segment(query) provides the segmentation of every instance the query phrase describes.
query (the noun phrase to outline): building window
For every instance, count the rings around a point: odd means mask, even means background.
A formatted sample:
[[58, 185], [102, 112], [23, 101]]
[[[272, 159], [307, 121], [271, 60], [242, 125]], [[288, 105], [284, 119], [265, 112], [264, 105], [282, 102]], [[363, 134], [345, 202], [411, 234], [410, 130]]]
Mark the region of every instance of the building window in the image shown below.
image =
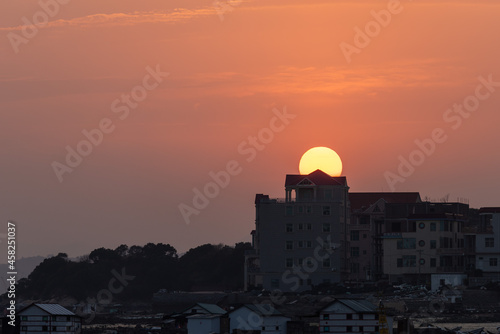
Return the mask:
[[397, 241], [397, 249], [416, 249], [416, 238], [404, 238]]
[[312, 285], [312, 279], [307, 279], [307, 285], [310, 285], [308, 286]]
[[323, 331], [326, 332], [330, 332], [330, 330], [328, 326], [327, 326], [323, 328]]
[[330, 215], [330, 206], [323, 206], [323, 215]]
[[21, 316], [21, 320], [23, 321], [27, 321], [28, 319], [28, 317], [26, 316]]
[[286, 250], [293, 250], [293, 241], [286, 241]]
[[66, 329], [66, 331], [70, 332], [71, 330], [72, 332], [72, 327], [71, 326], [67, 326]]
[[27, 331], [27, 326], [22, 326], [21, 329], [21, 331], [24, 331], [22, 332]]
[[352, 332], [352, 326], [347, 326], [346, 328], [346, 332]]
[[324, 320], [329, 320], [329, 314], [324, 314], [323, 317]]
[[306, 229], [308, 230], [312, 230], [312, 224], [311, 223], [307, 223], [306, 225]]
[[430, 225], [430, 231], [436, 231], [436, 224], [435, 222], [431, 222]]
[[286, 258], [286, 267], [288, 268], [292, 268], [293, 266], [293, 258]]
[[424, 222], [420, 222], [418, 226], [419, 226], [420, 229], [424, 229], [425, 227], [425, 223]]
[[430, 267], [436, 267], [436, 258], [431, 258], [430, 261]]
[[303, 265], [303, 258], [299, 258], [298, 261], [298, 265], [301, 266]]
[[324, 195], [325, 199], [332, 199], [332, 190], [324, 190]]
[[424, 265], [425, 264], [425, 260], [426, 259], [423, 258], [419, 259], [419, 263], [420, 265]]
[[57, 327], [56, 326], [52, 326], [52, 330], [53, 332], [57, 331]]
[[293, 232], [293, 224], [286, 224], [286, 232], [291, 233], [289, 232]]
[[271, 287], [274, 288], [279, 288], [279, 279], [272, 279], [271, 282]]
[[351, 257], [358, 257], [359, 255], [359, 247], [351, 247]]
[[360, 326], [359, 328], [359, 332], [363, 332], [363, 326]]
[[485, 247], [494, 247], [494, 238], [485, 238]]
[[436, 241], [437, 240], [430, 240], [430, 248], [432, 249], [436, 249], [437, 244]]
[[325, 268], [329, 268], [330, 266], [330, 258], [325, 258], [327, 259], [323, 259], [323, 267]]
[[303, 230], [304, 229], [304, 225], [301, 223], [299, 223], [298, 226], [298, 230]]
[[292, 216], [293, 214], [293, 207], [291, 206], [286, 206], [286, 215], [288, 216]]
[[497, 266], [498, 264], [498, 259], [496, 258], [490, 258], [489, 261], [489, 265], [492, 266]]
[[71, 321], [71, 317], [69, 316], [67, 316], [66, 319], [67, 321]]
[[48, 326], [42, 326], [42, 330], [43, 332], [47, 332], [48, 330]]
[[352, 314], [348, 313], [347, 315], [346, 313], [346, 320], [352, 320]]
[[416, 256], [414, 255], [403, 255], [402, 258], [398, 258], [397, 261], [397, 267], [416, 267]]
[[419, 243], [418, 243], [420, 247], [424, 247], [425, 245], [425, 241], [423, 240], [419, 240]]
[[351, 231], [350, 235], [351, 237], [351, 241], [359, 241], [359, 231]]
[[322, 227], [323, 226], [322, 230], [323, 228], [323, 232], [329, 232], [331, 231], [330, 226], [330, 224], [328, 223], [323, 223]]
[[298, 248], [303, 248], [304, 246], [304, 242], [302, 241], [298, 241]]
[[312, 241], [306, 241], [306, 248], [312, 248]]
[[48, 316], [42, 316], [42, 321], [48, 321]]
[[306, 208], [306, 214], [311, 214], [312, 210], [312, 208], [313, 207], [309, 206], [304, 207]]
[[413, 222], [409, 222], [408, 227], [408, 232], [416, 232], [416, 223], [414, 220]]

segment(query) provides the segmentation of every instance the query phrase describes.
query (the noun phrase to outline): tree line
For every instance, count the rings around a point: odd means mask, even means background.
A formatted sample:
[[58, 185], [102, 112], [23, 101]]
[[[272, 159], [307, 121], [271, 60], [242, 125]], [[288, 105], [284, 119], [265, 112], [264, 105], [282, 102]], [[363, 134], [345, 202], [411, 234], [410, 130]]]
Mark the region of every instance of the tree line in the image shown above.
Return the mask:
[[121, 245], [115, 249], [100, 248], [93, 250], [90, 254], [81, 257], [77, 260], [70, 260], [66, 253], [60, 253], [56, 256], [48, 258], [38, 265], [29, 276], [18, 281], [17, 288], [17, 295], [23, 299], [31, 299], [40, 300], [66, 296], [79, 300], [83, 300], [89, 296], [95, 296], [101, 289], [107, 289], [116, 273], [123, 273], [134, 279], [128, 279], [125, 288], [116, 296], [118, 300], [150, 300], [155, 292], [163, 289], [167, 291], [190, 291], [198, 289], [227, 290], [238, 290], [243, 288], [243, 271], [245, 251], [251, 249], [250, 243], [238, 243], [234, 246], [205, 244], [191, 249], [180, 257], [175, 248], [168, 244], [158, 243], [149, 243], [143, 246], [133, 246]]

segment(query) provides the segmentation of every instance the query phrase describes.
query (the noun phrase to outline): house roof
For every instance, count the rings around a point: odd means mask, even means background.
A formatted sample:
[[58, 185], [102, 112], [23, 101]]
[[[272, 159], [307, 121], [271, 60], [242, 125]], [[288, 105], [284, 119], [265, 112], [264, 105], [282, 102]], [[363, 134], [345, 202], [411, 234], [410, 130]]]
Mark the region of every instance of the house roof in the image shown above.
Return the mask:
[[190, 307], [186, 310], [183, 313], [192, 308], [196, 306], [200, 307], [207, 311], [208, 313], [216, 315], [217, 314], [225, 314], [226, 312], [225, 310], [214, 304], [202, 303], [196, 303], [196, 304]]
[[32, 306], [35, 306], [50, 314], [51, 315], [59, 315], [76, 316], [76, 314], [70, 311], [64, 307], [58, 304], [46, 304], [34, 303], [30, 305], [18, 312], [20, 313], [29, 308]]
[[336, 303], [341, 303], [354, 311], [354, 312], [359, 313], [372, 313], [377, 312], [377, 307], [370, 302], [366, 300], [360, 299], [345, 299], [341, 298], [343, 299], [337, 299], [328, 305], [324, 308], [322, 309], [325, 309]]
[[336, 177], [332, 177], [319, 169], [307, 175], [293, 174], [287, 174], [285, 181], [285, 186], [290, 186], [299, 185], [302, 181], [306, 179], [310, 181], [315, 185], [336, 185], [347, 186], [346, 177], [342, 176]]
[[360, 209], [364, 207], [367, 208], [371, 205], [377, 202], [378, 200], [383, 199], [388, 203], [414, 203], [421, 202], [421, 200], [419, 192], [353, 192], [349, 194], [351, 210], [356, 210]]

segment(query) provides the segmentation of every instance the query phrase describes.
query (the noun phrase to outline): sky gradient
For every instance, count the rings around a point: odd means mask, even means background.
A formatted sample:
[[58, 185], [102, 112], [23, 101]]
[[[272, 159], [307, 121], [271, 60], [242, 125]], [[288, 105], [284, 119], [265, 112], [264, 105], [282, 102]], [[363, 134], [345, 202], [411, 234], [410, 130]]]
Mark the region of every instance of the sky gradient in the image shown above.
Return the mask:
[[[500, 4], [496, 1], [288, 1], [114, 0], [71, 0], [21, 1], [9, 0], [0, 2], [0, 126], [1, 152], [0, 233], [6, 233], [7, 219], [18, 222], [18, 257], [64, 253], [74, 256], [86, 254], [98, 247], [114, 248], [121, 244], [170, 243], [181, 253], [200, 244], [250, 241], [250, 232], [254, 227], [254, 197], [257, 192], [283, 198], [286, 173], [297, 173], [300, 156], [313, 146], [327, 146], [339, 153], [351, 191], [415, 191], [436, 200], [448, 195], [450, 200], [466, 197], [472, 207], [500, 206], [499, 190], [500, 52]], [[71, 168], [65, 160], [69, 148], [76, 151], [80, 142], [87, 140], [84, 130], [94, 133], [96, 145], [79, 148], [88, 154]], [[208, 189], [212, 197], [194, 207], [193, 199], [216, 175], [220, 176], [218, 188]], [[414, 170], [397, 172], [402, 159], [415, 162]], [[188, 224], [180, 209], [184, 205], [194, 208]], [[54, 161], [69, 168], [59, 178], [54, 170]], [[460, 113], [452, 108], [465, 104], [468, 109]], [[388, 175], [401, 177], [398, 182], [388, 182]], [[427, 154], [415, 143], [427, 143]], [[29, 24], [39, 22], [35, 31]]]

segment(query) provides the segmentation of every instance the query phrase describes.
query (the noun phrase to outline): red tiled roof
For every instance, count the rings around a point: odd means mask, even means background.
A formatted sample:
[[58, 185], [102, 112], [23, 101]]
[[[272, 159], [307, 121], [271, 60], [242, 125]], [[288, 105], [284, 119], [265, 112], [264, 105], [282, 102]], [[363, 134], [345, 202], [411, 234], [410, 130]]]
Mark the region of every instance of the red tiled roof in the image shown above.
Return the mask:
[[316, 185], [338, 185], [347, 186], [346, 177], [342, 176], [336, 177], [332, 177], [319, 169], [307, 175], [289, 174], [286, 175], [285, 186], [290, 186], [297, 185], [305, 179], [307, 179]]
[[356, 193], [352, 192], [354, 193], [349, 193], [349, 198], [350, 202], [351, 210], [359, 209], [364, 207], [368, 208], [368, 207], [376, 202], [380, 199], [384, 199], [387, 203], [414, 203], [421, 202], [420, 196], [419, 192], [364, 192]]

